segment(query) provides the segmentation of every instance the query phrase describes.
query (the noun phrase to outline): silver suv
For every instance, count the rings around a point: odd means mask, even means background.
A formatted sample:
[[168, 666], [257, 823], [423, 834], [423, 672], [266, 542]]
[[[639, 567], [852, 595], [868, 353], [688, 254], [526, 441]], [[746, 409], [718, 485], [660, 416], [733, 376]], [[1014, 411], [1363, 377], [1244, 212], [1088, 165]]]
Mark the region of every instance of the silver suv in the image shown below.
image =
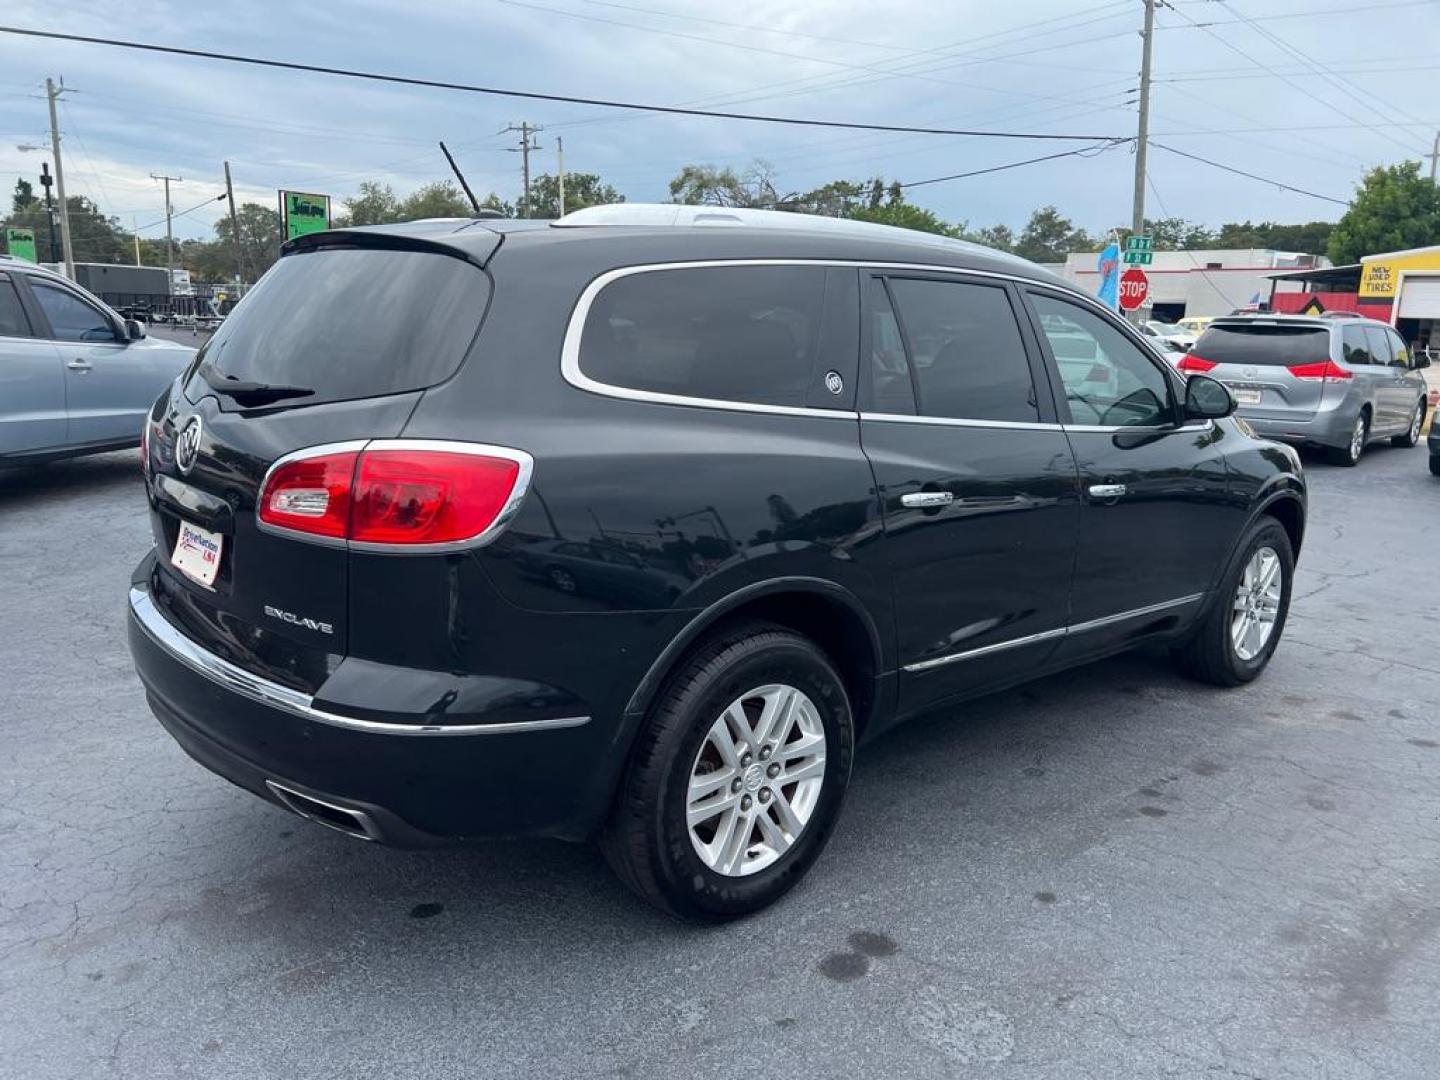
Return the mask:
[[1177, 367], [1185, 373], [1204, 373], [1227, 384], [1236, 400], [1239, 413], [1258, 434], [1268, 438], [1323, 447], [1335, 464], [1354, 466], [1371, 440], [1389, 436], [1395, 445], [1409, 448], [1417, 443], [1426, 413], [1426, 382], [1419, 369], [1430, 366], [1427, 356], [1413, 354], [1392, 326], [1364, 318], [1340, 320], [1291, 316], [1243, 316], [1215, 319]]
[[143, 325], [121, 317], [92, 294], [63, 277], [28, 262], [0, 254], [0, 452], [0, 465], [18, 464], [131, 447], [140, 443], [143, 416], [152, 403], [196, 354], [188, 347], [146, 336]]

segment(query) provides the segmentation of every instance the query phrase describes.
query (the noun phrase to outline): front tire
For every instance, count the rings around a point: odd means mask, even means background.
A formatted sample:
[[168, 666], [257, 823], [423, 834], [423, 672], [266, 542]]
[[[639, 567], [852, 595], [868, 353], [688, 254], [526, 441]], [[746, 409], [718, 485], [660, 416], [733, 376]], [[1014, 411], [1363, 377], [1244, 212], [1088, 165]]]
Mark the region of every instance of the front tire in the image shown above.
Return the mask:
[[1417, 404], [1411, 422], [1405, 433], [1391, 437], [1392, 445], [1401, 448], [1412, 448], [1418, 443], [1425, 416], [1425, 401], [1423, 397]]
[[1218, 686], [1233, 687], [1253, 680], [1265, 669], [1281, 638], [1288, 614], [1295, 560], [1288, 534], [1275, 519], [1265, 516], [1250, 526], [1226, 569], [1217, 594], [1190, 639], [1174, 651], [1181, 670], [1192, 678]]
[[745, 623], [716, 634], [695, 651], [667, 683], [640, 732], [613, 811], [600, 839], [603, 852], [619, 877], [642, 898], [678, 919], [718, 922], [751, 914], [774, 902], [796, 885], [820, 854], [838, 818], [848, 784], [854, 751], [854, 723], [844, 684], [825, 654], [805, 637], [771, 624]]
[[1327, 448], [1327, 456], [1332, 464], [1344, 467], [1352, 467], [1358, 464], [1369, 438], [1370, 420], [1368, 412], [1362, 410], [1358, 415], [1349, 440], [1346, 446]]

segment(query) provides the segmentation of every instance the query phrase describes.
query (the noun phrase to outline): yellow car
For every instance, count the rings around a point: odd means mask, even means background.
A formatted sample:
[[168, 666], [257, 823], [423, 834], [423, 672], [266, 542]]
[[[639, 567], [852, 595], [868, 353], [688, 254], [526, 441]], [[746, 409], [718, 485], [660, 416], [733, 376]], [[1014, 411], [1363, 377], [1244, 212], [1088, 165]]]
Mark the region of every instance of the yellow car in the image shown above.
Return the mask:
[[1177, 319], [1175, 324], [1195, 335], [1200, 335], [1214, 318], [1211, 316], [1196, 316]]

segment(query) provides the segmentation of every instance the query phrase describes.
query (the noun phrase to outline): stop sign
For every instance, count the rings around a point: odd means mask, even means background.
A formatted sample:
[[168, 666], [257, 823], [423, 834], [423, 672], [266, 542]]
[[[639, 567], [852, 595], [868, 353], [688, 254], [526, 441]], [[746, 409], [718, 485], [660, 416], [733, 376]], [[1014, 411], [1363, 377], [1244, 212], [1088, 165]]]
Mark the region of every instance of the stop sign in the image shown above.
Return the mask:
[[1120, 307], [1128, 311], [1140, 308], [1148, 296], [1148, 276], [1136, 266], [1124, 271], [1120, 278], [1118, 294]]

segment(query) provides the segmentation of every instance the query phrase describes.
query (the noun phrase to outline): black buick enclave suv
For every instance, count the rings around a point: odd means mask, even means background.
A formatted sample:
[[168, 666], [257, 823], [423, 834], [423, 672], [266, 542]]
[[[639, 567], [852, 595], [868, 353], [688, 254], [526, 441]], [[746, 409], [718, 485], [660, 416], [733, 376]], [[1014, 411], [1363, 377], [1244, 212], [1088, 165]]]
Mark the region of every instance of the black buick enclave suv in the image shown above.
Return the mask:
[[136, 569], [129, 593], [131, 650], [155, 714], [191, 756], [228, 779], [305, 817], [357, 836], [406, 846], [493, 835], [598, 836], [616, 871], [641, 895], [675, 915], [712, 920], [751, 912], [785, 893], [813, 863], [838, 820], [858, 742], [916, 713], [1148, 642], [1167, 642], [1190, 674], [1228, 686], [1260, 673], [1281, 638], [1305, 516], [1305, 484], [1293, 450], [1252, 436], [1221, 385], [1200, 375], [1184, 382], [1135, 330], [1061, 280], [1008, 255], [895, 229], [764, 213], [625, 206], [582, 211], [558, 222], [450, 221], [325, 232], [296, 239], [151, 412], [142, 451], [156, 547]]

